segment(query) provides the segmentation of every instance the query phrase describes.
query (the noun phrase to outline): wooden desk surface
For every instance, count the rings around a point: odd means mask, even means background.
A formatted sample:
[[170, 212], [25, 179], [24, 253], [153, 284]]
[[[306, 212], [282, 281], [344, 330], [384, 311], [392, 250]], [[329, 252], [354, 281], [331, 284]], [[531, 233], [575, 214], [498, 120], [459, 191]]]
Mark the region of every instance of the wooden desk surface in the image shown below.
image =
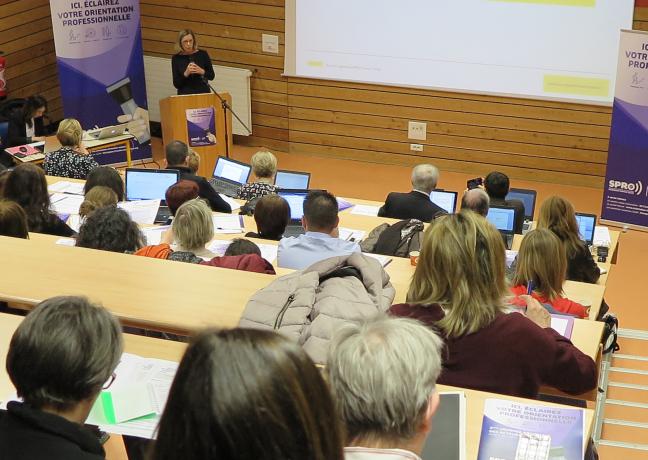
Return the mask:
[[[531, 404], [560, 407], [565, 407], [560, 405], [466, 389], [439, 385], [439, 391], [463, 391], [466, 396], [466, 449], [467, 459], [476, 459], [478, 450], [485, 399], [494, 398], [516, 401]], [[125, 344], [125, 351], [145, 357], [176, 361], [180, 360], [186, 347], [184, 343], [163, 340], [146, 337], [124, 334]], [[0, 401], [15, 391], [9, 379], [5, 369], [5, 361], [11, 336], [23, 318], [14, 315], [0, 314]], [[593, 411], [586, 408], [585, 413], [586, 425], [584, 443], [590, 438], [593, 424]]]

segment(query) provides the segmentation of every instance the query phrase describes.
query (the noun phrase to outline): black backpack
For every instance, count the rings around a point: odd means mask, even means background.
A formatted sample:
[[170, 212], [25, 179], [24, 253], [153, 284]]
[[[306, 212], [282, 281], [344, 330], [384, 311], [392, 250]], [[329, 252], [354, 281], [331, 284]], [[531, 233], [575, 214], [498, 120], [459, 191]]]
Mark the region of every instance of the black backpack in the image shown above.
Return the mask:
[[385, 223], [373, 229], [365, 240], [360, 244], [363, 251], [377, 254], [408, 258], [411, 251], [419, 251], [421, 246], [422, 234], [424, 227], [424, 223], [416, 219], [409, 219], [400, 221], [391, 225]]

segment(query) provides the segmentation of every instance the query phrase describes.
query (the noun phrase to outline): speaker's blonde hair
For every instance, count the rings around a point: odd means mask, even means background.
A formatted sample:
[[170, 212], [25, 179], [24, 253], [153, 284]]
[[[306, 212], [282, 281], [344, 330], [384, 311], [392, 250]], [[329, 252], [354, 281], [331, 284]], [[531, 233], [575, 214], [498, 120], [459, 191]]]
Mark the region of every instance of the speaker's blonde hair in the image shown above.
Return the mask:
[[78, 120], [74, 119], [65, 119], [60, 122], [57, 132], [57, 138], [61, 144], [61, 145], [71, 147], [76, 147], [81, 145], [83, 130]]
[[446, 215], [434, 220], [425, 232], [421, 248], [419, 260], [407, 296], [407, 302], [417, 304], [439, 304], [445, 309], [445, 316], [437, 325], [450, 337], [456, 337], [476, 332], [491, 323], [503, 307], [503, 300], [507, 292], [507, 286], [505, 280], [505, 247], [500, 233], [483, 217], [471, 211], [463, 210], [458, 214]]
[[563, 293], [563, 285], [566, 276], [567, 262], [564, 246], [556, 235], [548, 229], [536, 229], [526, 234], [522, 242], [517, 258], [516, 272], [513, 281], [514, 286], [527, 284], [530, 279], [535, 285], [534, 290], [552, 301]]

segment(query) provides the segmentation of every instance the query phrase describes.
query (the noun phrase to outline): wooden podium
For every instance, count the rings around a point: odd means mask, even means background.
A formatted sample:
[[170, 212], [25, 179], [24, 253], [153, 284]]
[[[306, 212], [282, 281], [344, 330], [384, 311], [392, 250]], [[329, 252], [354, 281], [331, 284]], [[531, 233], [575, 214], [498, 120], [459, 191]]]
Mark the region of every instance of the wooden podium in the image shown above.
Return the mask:
[[[199, 153], [201, 160], [198, 174], [208, 178], [212, 177], [217, 157], [226, 155], [226, 144], [231, 153], [232, 139], [232, 129], [231, 114], [228, 110], [225, 116], [221, 102], [215, 94], [207, 94], [184, 95], [176, 95], [160, 100], [160, 110], [163, 140], [165, 146], [173, 140], [181, 140], [189, 145], [186, 110], [213, 107], [215, 113], [216, 145], [189, 147]], [[227, 93], [218, 93], [231, 106], [231, 96]], [[227, 125], [227, 139], [225, 135]]]

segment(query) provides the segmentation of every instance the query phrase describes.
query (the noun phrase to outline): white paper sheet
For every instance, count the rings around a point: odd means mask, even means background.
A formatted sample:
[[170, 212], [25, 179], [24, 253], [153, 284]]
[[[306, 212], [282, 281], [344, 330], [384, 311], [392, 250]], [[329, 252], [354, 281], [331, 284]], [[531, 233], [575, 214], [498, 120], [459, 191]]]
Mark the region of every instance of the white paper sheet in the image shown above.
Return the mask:
[[511, 266], [518, 254], [518, 251], [512, 250], [506, 250], [506, 256], [505, 254], [506, 260], [506, 267], [510, 269]]
[[350, 210], [351, 214], [360, 215], [370, 216], [374, 216], [374, 217], [378, 215], [379, 207], [377, 206], [365, 205], [357, 204]]
[[50, 193], [65, 193], [79, 195], [84, 195], [84, 183], [79, 183], [67, 181], [60, 181], [47, 187]]
[[241, 205], [233, 199], [223, 194], [219, 194], [220, 197], [230, 205], [232, 212], [233, 212], [240, 209]]
[[155, 200], [143, 200], [137, 201], [119, 202], [117, 206], [129, 213], [132, 220], [139, 224], [146, 224], [150, 225], [154, 223], [160, 204], [160, 199]]
[[146, 239], [148, 245], [156, 245], [160, 244], [163, 234], [170, 229], [170, 226], [161, 226], [157, 227], [149, 227], [141, 229]]
[[237, 215], [215, 214], [212, 217], [215, 233], [226, 234], [234, 234], [243, 233], [244, 231], [242, 216]]
[[73, 238], [61, 238], [57, 240], [56, 240], [55, 244], [65, 246], [74, 247], [76, 244], [76, 240]]
[[344, 240], [349, 241], [359, 242], [365, 237], [366, 233], [365, 231], [347, 228], [339, 227], [339, 238]]
[[50, 198], [51, 205], [51, 209], [56, 213], [60, 215], [65, 215], [78, 214], [79, 208], [84, 200], [83, 196], [60, 193], [54, 193]]
[[596, 246], [604, 246], [609, 247], [611, 244], [611, 237], [609, 232], [609, 228], [604, 226], [595, 226], [595, 229], [593, 239], [593, 244]]
[[392, 261], [392, 257], [391, 257], [384, 255], [375, 254], [371, 253], [362, 253], [365, 255], [375, 259], [379, 261], [380, 264], [384, 267], [385, 267]]

